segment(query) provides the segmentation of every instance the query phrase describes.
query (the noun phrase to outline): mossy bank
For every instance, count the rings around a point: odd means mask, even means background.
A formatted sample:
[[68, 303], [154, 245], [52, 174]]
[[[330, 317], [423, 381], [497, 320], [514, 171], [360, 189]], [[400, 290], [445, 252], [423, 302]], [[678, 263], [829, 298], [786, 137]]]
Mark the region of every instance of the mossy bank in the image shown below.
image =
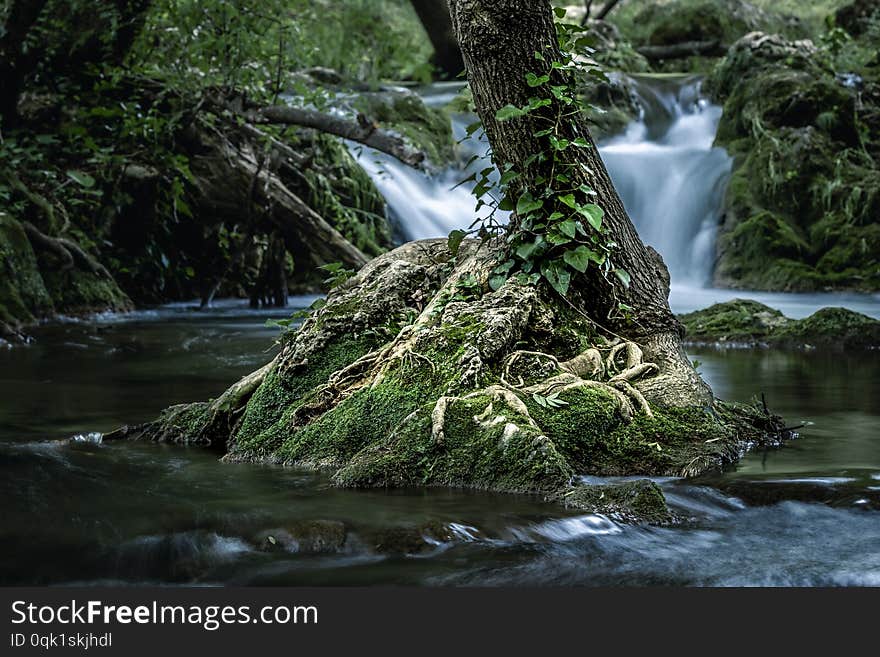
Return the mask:
[[824, 308], [803, 319], [797, 320], [786, 317], [779, 311], [754, 301], [738, 299], [728, 302], [716, 304], [706, 309], [682, 315], [680, 318], [687, 331], [686, 342], [690, 344], [735, 347], [751, 347], [758, 346], [779, 348], [812, 349], [819, 348], [828, 351], [836, 351], [880, 348], [880, 321], [859, 313], [843, 308]]

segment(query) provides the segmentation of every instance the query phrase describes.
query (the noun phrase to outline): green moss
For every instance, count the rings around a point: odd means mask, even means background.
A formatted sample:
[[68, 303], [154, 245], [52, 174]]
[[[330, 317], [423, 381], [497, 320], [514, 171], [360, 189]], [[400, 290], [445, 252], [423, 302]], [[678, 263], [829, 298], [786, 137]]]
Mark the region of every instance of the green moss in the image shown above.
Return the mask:
[[384, 128], [397, 132], [412, 144], [424, 152], [431, 163], [436, 166], [442, 166], [451, 162], [454, 157], [454, 140], [449, 116], [441, 110], [426, 106], [418, 95], [407, 92], [390, 92], [363, 93], [357, 101], [357, 108]]
[[744, 300], [736, 300], [714, 305], [706, 309], [683, 315], [679, 317], [687, 331], [686, 341], [703, 345], [723, 343], [745, 346], [760, 344], [782, 347], [802, 348], [806, 346], [830, 349], [861, 348], [874, 348], [880, 346], [880, 322], [865, 315], [841, 308], [825, 308], [802, 320], [789, 319], [780, 312], [757, 302]]
[[53, 310], [52, 300], [47, 291], [40, 273], [35, 255], [20, 223], [4, 212], [0, 211], [0, 322], [7, 324], [13, 328], [32, 322], [37, 318], [51, 314]]
[[[354, 457], [350, 463], [335, 474], [337, 484], [348, 486], [444, 485], [514, 492], [552, 492], [565, 485], [573, 472], [553, 443], [533, 429], [528, 428], [506, 433], [504, 421], [487, 427], [482, 425], [473, 418], [484, 411], [489, 401], [488, 397], [476, 397], [454, 403], [447, 412], [445, 432], [442, 441], [432, 438], [430, 416], [432, 404], [419, 409], [418, 421], [410, 423], [405, 430], [367, 447]], [[510, 419], [523, 420], [508, 412]]]
[[[735, 45], [707, 82], [708, 90], [725, 104], [716, 140], [734, 155], [734, 169], [725, 196], [725, 211], [718, 235], [715, 280], [720, 285], [765, 290], [805, 291], [835, 289], [870, 291], [880, 289], [880, 231], [876, 218], [880, 215], [880, 175], [875, 154], [880, 153], [880, 125], [873, 119], [880, 111], [880, 94], [865, 91], [875, 84], [869, 81], [860, 93], [835, 78], [836, 62], [844, 56], [774, 37], [756, 36]], [[843, 49], [856, 47], [846, 42]]]
[[589, 485], [579, 485], [565, 492], [561, 497], [561, 501], [567, 506], [605, 515], [628, 522], [645, 522], [655, 524], [668, 524], [673, 520], [664, 496], [658, 485], [649, 480], [639, 480], [625, 483], [593, 486]]
[[309, 184], [309, 205], [365, 254], [376, 256], [391, 247], [391, 228], [385, 216], [385, 201], [369, 176], [355, 161], [345, 146], [337, 139], [327, 135], [316, 135], [312, 144], [313, 159], [310, 166], [305, 169], [304, 174]]
[[329, 411], [285, 439], [276, 456], [287, 463], [306, 463], [314, 465], [340, 465], [349, 460], [378, 436], [389, 435], [409, 413], [429, 399], [434, 391], [414, 385], [405, 388], [393, 381], [384, 383], [377, 387], [359, 391]]
[[80, 314], [108, 311], [115, 312], [125, 312], [133, 309], [133, 305], [129, 298], [119, 287], [114, 280], [100, 274], [82, 271], [78, 269], [60, 270], [54, 267], [48, 266], [43, 268], [43, 277], [56, 309], [59, 313]]
[[544, 408], [531, 399], [525, 399], [531, 415], [546, 434], [579, 472], [589, 472], [600, 461], [604, 461], [609, 448], [607, 442], [608, 434], [623, 422], [617, 408], [616, 400], [607, 392], [593, 388], [565, 392], [561, 398], [568, 404], [559, 408]]
[[330, 374], [368, 353], [375, 345], [375, 340], [367, 335], [355, 338], [339, 339], [331, 343], [320, 353], [315, 362], [303, 365], [301, 371], [283, 375], [273, 368], [248, 402], [240, 427], [233, 438], [230, 451], [234, 457], [266, 458], [276, 451], [286, 437], [289, 420], [301, 403], [304, 395], [326, 381]]
[[848, 348], [880, 348], [880, 322], [865, 315], [843, 308], [829, 308], [821, 309], [805, 319], [791, 322], [781, 328], [776, 337], [777, 341], [783, 343], [808, 344], [812, 346], [823, 345], [831, 345], [841, 349]]
[[732, 301], [716, 304], [706, 309], [678, 316], [686, 329], [686, 339], [690, 341], [703, 341], [752, 342], [763, 339], [774, 330], [786, 324], [790, 321], [779, 311], [754, 301], [738, 299]]
[[717, 41], [727, 46], [747, 33], [757, 30], [782, 33], [792, 36], [801, 37], [805, 35], [803, 26], [796, 20], [741, 0], [659, 0], [646, 6], [642, 3], [632, 3], [617, 10], [610, 18], [632, 42], [637, 44], [668, 45], [691, 41]]

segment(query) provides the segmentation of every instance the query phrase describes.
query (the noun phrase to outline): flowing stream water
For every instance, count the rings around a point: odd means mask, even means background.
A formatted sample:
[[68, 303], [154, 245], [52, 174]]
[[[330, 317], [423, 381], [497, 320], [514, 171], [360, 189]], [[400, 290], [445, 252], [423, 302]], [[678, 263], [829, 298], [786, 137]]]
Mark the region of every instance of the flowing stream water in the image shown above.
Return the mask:
[[[791, 424], [808, 423], [799, 439], [782, 449], [749, 454], [734, 469], [695, 480], [659, 480], [672, 507], [691, 521], [671, 528], [624, 526], [597, 515], [570, 512], [532, 497], [451, 490], [354, 491], [333, 489], [324, 475], [290, 468], [219, 463], [216, 454], [205, 450], [132, 443], [103, 443], [100, 434], [122, 424], [149, 420], [167, 404], [215, 397], [232, 381], [271, 359], [274, 331], [264, 324], [279, 311], [251, 311], [241, 301], [227, 301], [206, 312], [181, 304], [130, 314], [51, 324], [37, 328], [33, 345], [0, 350], [0, 490], [4, 504], [0, 531], [0, 584], [124, 583], [221, 584], [619, 585], [624, 584], [745, 585], [880, 585], [880, 354], [693, 349], [701, 372], [721, 398], [746, 401], [761, 392]], [[729, 163], [724, 152], [710, 148], [719, 110], [700, 100], [698, 80], [638, 80], [646, 114], [624, 134], [602, 145], [601, 151], [643, 236], [663, 251], [673, 275], [673, 303], [679, 311], [734, 295], [707, 287], [713, 226]], [[365, 155], [403, 233], [412, 237], [438, 236], [472, 221], [473, 201], [464, 189], [449, 190], [463, 175], [459, 168], [424, 178], [375, 155]], [[880, 303], [873, 297], [767, 294], [757, 298], [800, 317], [825, 304], [844, 305], [880, 317]], [[428, 91], [439, 103], [455, 89], [437, 86]], [[303, 527], [323, 527], [319, 540], [304, 532]], [[291, 298], [292, 306], [307, 307], [312, 298]], [[278, 545], [266, 551], [266, 535], [278, 536]]]

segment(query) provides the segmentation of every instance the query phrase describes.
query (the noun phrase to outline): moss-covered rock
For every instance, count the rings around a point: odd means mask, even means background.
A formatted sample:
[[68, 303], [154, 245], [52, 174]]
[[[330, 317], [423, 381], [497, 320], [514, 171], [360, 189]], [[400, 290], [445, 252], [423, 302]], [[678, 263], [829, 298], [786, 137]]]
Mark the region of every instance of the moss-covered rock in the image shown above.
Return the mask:
[[317, 519], [299, 521], [282, 528], [278, 528], [261, 531], [253, 538], [253, 542], [263, 551], [272, 552], [284, 551], [302, 554], [320, 554], [335, 553], [341, 551], [346, 544], [348, 531], [345, 524], [339, 521]]
[[754, 301], [737, 299], [729, 302], [716, 304], [706, 309], [682, 315], [680, 319], [687, 330], [686, 342], [693, 344], [701, 344], [748, 347], [755, 346], [770, 346], [788, 348], [821, 348], [827, 350], [871, 349], [880, 348], [880, 322], [863, 314], [842, 308], [823, 308], [806, 318], [799, 320], [787, 318], [779, 311]]
[[790, 42], [781, 37], [755, 32], [737, 42], [707, 80], [706, 90], [725, 105], [716, 140], [734, 156], [734, 169], [725, 196], [725, 206], [717, 242], [716, 283], [727, 287], [795, 291], [842, 289], [869, 291], [880, 289], [880, 172], [876, 164], [880, 148], [880, 86], [874, 95], [872, 78], [852, 78], [834, 73], [842, 59], [808, 41]]
[[53, 304], [40, 272], [36, 257], [25, 232], [20, 223], [11, 216], [0, 210], [0, 337], [14, 338], [21, 327], [53, 312]]
[[[493, 292], [487, 282], [492, 266], [475, 240], [465, 241], [456, 257], [450, 253], [446, 239], [409, 243], [370, 262], [361, 272], [328, 295], [327, 303], [283, 339], [277, 359], [212, 402], [170, 409], [160, 419], [129, 434], [162, 441], [219, 444], [217, 429], [228, 431], [225, 460], [255, 460], [329, 470], [335, 485], [348, 487], [441, 486], [540, 494], [551, 500], [566, 500], [575, 475], [693, 475], [735, 460], [746, 442], [759, 442], [782, 426], [777, 419], [719, 403], [681, 404], [656, 364], [643, 362], [643, 350], [633, 343], [605, 338], [589, 320], [538, 287], [512, 279]], [[656, 519], [656, 502], [648, 504], [645, 491], [633, 491], [614, 501], [614, 509], [652, 509], [649, 519]], [[608, 513], [608, 500], [577, 492], [580, 507]]]
[[563, 495], [562, 502], [567, 506], [597, 512], [610, 517], [628, 522], [645, 522], [653, 524], [667, 524], [673, 521], [673, 517], [668, 508], [662, 492], [657, 484], [646, 479], [616, 484], [593, 486], [576, 486]]
[[639, 117], [641, 110], [637, 97], [634, 91], [632, 77], [610, 71], [607, 76], [607, 80], [598, 81], [590, 85], [584, 90], [583, 99], [590, 107], [589, 112], [590, 119], [593, 124], [595, 137], [600, 140], [621, 133], [633, 121]]
[[417, 94], [406, 90], [384, 90], [359, 94], [354, 103], [356, 108], [384, 128], [398, 133], [415, 146], [424, 152], [431, 164], [438, 167], [451, 163], [455, 155], [454, 149], [455, 143], [452, 133], [449, 116], [442, 110], [428, 107]]
[[[321, 134], [313, 134], [301, 139], [301, 146], [308, 148], [311, 155], [309, 167], [302, 172], [309, 187], [304, 197], [310, 206], [362, 252], [373, 257], [388, 250], [392, 245], [390, 225], [385, 215], [385, 201], [370, 177], [356, 162], [344, 144], [334, 137]], [[302, 143], [305, 138], [309, 143]]]
[[745, 34], [757, 30], [780, 32], [793, 36], [802, 36], [804, 28], [796, 17], [777, 13], [763, 9], [743, 0], [661, 0], [653, 2], [642, 8], [634, 5], [629, 11], [619, 11], [609, 17], [620, 27], [623, 34], [637, 45], [669, 45], [687, 42], [700, 42], [715, 41], [728, 46]]
[[610, 22], [602, 20], [593, 20], [588, 23], [587, 35], [593, 39], [595, 51], [592, 56], [594, 60], [603, 66], [603, 70], [627, 73], [643, 73], [652, 70], [648, 60], [635, 49], [630, 41], [623, 36], [617, 26]]

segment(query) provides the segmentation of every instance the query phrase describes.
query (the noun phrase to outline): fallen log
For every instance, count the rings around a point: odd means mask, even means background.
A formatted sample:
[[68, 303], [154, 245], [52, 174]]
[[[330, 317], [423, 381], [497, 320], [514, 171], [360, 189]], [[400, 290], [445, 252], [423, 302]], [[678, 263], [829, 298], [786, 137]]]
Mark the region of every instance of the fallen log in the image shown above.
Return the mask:
[[717, 40], [692, 41], [666, 45], [650, 45], [637, 48], [637, 52], [649, 60], [656, 61], [670, 59], [678, 59], [695, 55], [720, 56], [726, 52], [726, 48]]
[[249, 130], [242, 135], [232, 131], [208, 129], [200, 131], [201, 152], [193, 157], [192, 164], [200, 199], [205, 211], [234, 219], [241, 216], [242, 209], [251, 204], [262, 210], [255, 220], [268, 222], [280, 231], [298, 267], [308, 262], [313, 267], [338, 261], [351, 268], [358, 269], [370, 259], [290, 189], [272, 166], [260, 166], [260, 156], [252, 147], [253, 134]]

